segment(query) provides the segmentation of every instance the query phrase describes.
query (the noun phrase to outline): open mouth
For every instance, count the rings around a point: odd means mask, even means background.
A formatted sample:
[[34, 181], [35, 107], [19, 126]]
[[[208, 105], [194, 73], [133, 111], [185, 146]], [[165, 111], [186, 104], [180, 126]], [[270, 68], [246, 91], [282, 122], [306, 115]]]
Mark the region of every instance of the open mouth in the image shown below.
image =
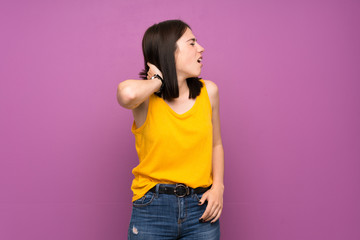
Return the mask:
[[203, 62], [202, 61], [202, 57], [201, 57], [196, 61], [199, 63]]

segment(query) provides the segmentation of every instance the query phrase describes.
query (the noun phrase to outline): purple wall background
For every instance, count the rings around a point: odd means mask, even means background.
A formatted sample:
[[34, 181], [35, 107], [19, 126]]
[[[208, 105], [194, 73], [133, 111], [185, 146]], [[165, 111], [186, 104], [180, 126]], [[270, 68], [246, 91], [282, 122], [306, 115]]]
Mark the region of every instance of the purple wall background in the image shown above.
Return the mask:
[[1, 50], [0, 81], [0, 240], [7, 240], [106, 240], [125, 239], [131, 210], [131, 170], [137, 163], [133, 136], [130, 131], [132, 120], [131, 112], [120, 107], [116, 100], [116, 90], [118, 82], [130, 78], [135, 78], [142, 67], [141, 38], [146, 28], [156, 22], [167, 19], [180, 18], [190, 24], [200, 43], [205, 47], [203, 77], [215, 81], [220, 90], [222, 129], [226, 166], [224, 209], [222, 217], [222, 239], [263, 240], [341, 240], [360, 240], [360, 125], [360, 70], [360, 33], [359, 29], [360, 5], [359, 1], [268, 1], [264, 0], [240, 1], [133, 1], [39, 1], [1, 1], [0, 6]]

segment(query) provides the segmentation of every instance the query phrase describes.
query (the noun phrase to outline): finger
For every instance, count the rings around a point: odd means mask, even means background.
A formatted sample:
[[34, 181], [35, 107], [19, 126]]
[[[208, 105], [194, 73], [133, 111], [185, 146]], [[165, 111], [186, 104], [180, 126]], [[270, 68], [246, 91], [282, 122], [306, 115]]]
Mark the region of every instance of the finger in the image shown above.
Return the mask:
[[209, 221], [213, 219], [217, 216], [219, 209], [217, 208], [212, 209], [214, 210], [214, 211], [210, 213], [208, 218], [204, 219], [205, 221]]
[[220, 210], [216, 216], [211, 222], [211, 223], [215, 223], [220, 217], [222, 212], [222, 209], [220, 209]]
[[217, 215], [215, 214], [214, 216], [214, 213], [216, 213], [216, 207], [213, 205], [212, 205], [209, 211], [206, 216], [204, 216], [203, 220], [206, 221], [208, 221], [212, 219]]
[[158, 67], [153, 64], [152, 64], [148, 62], [147, 63], [148, 67], [149, 65], [149, 70], [147, 70], [151, 72], [151, 76], [155, 75], [153, 74], [159, 74], [162, 78], [163, 76], [161, 72]]
[[212, 211], [213, 205], [213, 204], [208, 202], [208, 204], [206, 208], [204, 213], [203, 214], [200, 218], [201, 219], [205, 221], [209, 216]]
[[209, 212], [208, 217], [203, 220], [207, 221], [212, 220], [214, 218], [215, 218], [220, 209], [222, 209], [222, 204], [221, 204], [217, 202], [214, 202], [210, 205], [212, 205], [211, 211]]
[[156, 66], [148, 62], [147, 63], [147, 64], [149, 68], [150, 69], [154, 69], [152, 70], [156, 69]]
[[207, 199], [207, 195], [208, 197], [207, 193], [204, 193], [200, 200], [199, 201], [199, 205], [203, 205], [203, 204]]

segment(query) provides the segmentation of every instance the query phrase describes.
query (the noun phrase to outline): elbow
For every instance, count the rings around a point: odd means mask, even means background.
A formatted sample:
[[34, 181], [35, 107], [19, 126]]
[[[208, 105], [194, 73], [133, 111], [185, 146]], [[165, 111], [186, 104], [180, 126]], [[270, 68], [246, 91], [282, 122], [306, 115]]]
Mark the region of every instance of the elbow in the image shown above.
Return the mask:
[[117, 93], [117, 99], [119, 104], [123, 107], [129, 109], [133, 109], [133, 103], [136, 98], [135, 92], [132, 90], [130, 86], [123, 86], [121, 82], [118, 86]]

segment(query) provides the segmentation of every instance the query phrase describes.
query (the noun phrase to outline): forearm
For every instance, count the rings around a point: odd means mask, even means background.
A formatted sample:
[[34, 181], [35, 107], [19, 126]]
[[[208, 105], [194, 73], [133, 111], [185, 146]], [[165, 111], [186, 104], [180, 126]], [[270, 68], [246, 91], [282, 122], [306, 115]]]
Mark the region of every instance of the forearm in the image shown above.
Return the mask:
[[162, 83], [158, 78], [147, 80], [127, 80], [122, 82], [118, 85], [117, 94], [117, 99], [120, 105], [125, 108], [129, 109], [133, 109], [135, 108], [147, 99], [150, 95], [159, 90]]
[[224, 189], [224, 152], [222, 144], [219, 144], [213, 147], [212, 167], [213, 183], [212, 189], [213, 188], [220, 188]]

